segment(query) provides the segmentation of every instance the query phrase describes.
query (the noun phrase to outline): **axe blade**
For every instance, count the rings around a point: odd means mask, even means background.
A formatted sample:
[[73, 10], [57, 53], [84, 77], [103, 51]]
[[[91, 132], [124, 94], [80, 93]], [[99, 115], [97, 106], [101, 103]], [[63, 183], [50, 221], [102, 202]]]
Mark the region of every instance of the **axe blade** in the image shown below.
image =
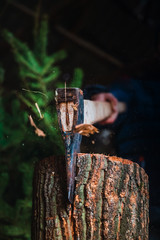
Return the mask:
[[59, 89], [61, 88], [57, 89], [56, 90], [56, 107], [57, 109], [59, 126], [62, 134], [65, 146], [66, 169], [67, 175], [67, 182], [68, 198], [71, 203], [73, 203], [75, 185], [76, 167], [76, 163], [77, 153], [80, 152], [80, 147], [82, 136], [78, 133], [74, 133], [74, 129], [76, 125], [83, 123], [84, 119], [84, 109], [83, 94], [82, 90], [81, 90], [77, 88], [67, 88]]

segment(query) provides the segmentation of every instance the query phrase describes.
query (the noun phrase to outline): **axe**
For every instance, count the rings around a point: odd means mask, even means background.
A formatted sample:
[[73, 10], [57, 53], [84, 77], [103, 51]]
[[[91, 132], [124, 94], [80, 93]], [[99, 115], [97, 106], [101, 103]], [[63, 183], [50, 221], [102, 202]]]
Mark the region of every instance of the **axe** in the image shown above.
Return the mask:
[[[112, 107], [110, 103], [106, 102], [86, 100], [83, 99], [83, 91], [78, 88], [60, 88], [56, 89], [55, 96], [58, 119], [59, 125], [65, 145], [66, 168], [67, 174], [67, 182], [68, 198], [71, 204], [73, 202], [75, 182], [76, 168], [76, 156], [80, 151], [80, 146], [83, 133], [83, 125], [86, 131], [86, 126], [91, 134], [98, 131], [92, 124], [103, 120], [110, 116], [112, 112]], [[126, 111], [126, 105], [122, 102], [118, 102], [118, 112], [120, 113]], [[89, 134], [83, 134], [88, 135]]]

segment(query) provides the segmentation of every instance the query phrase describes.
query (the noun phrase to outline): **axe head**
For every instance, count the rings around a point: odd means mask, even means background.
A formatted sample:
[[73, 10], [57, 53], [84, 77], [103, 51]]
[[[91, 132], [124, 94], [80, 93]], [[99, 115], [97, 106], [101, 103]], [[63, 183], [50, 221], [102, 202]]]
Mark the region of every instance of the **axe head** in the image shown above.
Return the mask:
[[80, 148], [81, 140], [82, 136], [78, 133], [75, 133], [74, 130], [76, 125], [83, 123], [84, 119], [84, 110], [83, 91], [77, 88], [61, 88], [57, 89], [56, 90], [56, 105], [58, 117], [59, 126], [61, 131], [65, 146], [66, 169], [67, 175], [68, 200], [72, 203], [73, 201], [75, 185], [76, 165], [76, 163], [77, 153], [80, 152]]

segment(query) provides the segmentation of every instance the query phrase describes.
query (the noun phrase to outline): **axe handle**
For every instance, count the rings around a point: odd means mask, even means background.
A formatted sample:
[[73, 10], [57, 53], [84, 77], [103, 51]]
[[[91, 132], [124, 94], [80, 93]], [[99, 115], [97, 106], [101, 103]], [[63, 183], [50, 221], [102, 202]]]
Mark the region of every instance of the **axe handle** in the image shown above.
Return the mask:
[[[112, 112], [112, 108], [111, 103], [107, 102], [98, 101], [84, 100], [84, 124], [93, 124], [95, 123], [103, 120], [110, 116]], [[118, 112], [121, 113], [126, 111], [126, 104], [122, 102], [118, 102]]]

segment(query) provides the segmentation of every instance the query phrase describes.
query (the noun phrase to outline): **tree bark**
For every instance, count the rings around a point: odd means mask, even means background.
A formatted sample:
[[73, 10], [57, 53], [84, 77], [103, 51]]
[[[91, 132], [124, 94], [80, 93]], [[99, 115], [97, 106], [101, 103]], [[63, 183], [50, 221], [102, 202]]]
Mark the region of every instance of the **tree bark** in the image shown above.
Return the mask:
[[62, 239], [71, 240], [75, 239], [82, 240], [96, 240], [100, 239], [117, 240], [148, 240], [149, 212], [149, 200], [148, 177], [144, 170], [139, 165], [128, 160], [115, 157], [106, 156], [101, 154], [78, 154], [77, 159], [77, 169], [75, 193], [74, 202], [72, 206], [67, 199], [65, 164], [63, 157], [53, 157], [42, 160], [35, 167], [34, 181], [33, 204], [32, 240], [51, 240], [55, 239], [64, 240]]

